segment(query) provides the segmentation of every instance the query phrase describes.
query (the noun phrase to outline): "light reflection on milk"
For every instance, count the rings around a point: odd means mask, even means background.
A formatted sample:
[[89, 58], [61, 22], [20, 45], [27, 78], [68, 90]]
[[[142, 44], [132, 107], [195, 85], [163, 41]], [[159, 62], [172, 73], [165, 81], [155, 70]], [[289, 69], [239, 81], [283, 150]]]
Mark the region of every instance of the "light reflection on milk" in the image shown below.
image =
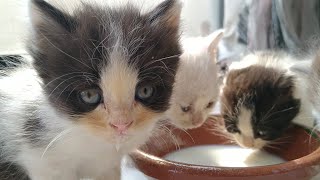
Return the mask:
[[209, 166], [232, 167], [243, 167], [262, 166], [267, 165], [278, 164], [286, 161], [281, 158], [266, 152], [257, 150], [247, 149], [232, 145], [208, 145], [206, 146], [199, 146], [187, 148], [177, 151], [171, 153], [163, 157], [168, 160], [190, 164], [202, 165]]

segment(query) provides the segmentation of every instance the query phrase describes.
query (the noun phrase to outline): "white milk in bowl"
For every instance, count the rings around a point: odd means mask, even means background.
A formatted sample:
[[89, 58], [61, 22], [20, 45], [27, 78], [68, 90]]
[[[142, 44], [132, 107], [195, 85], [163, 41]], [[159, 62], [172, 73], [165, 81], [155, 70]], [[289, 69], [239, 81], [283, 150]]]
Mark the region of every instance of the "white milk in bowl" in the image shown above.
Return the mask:
[[168, 154], [163, 158], [168, 160], [177, 162], [198, 165], [210, 166], [227, 167], [245, 167], [262, 166], [278, 164], [286, 162], [285, 160], [277, 156], [261, 150], [246, 149], [238, 146], [232, 145], [205, 145], [201, 146], [197, 146], [186, 148]]

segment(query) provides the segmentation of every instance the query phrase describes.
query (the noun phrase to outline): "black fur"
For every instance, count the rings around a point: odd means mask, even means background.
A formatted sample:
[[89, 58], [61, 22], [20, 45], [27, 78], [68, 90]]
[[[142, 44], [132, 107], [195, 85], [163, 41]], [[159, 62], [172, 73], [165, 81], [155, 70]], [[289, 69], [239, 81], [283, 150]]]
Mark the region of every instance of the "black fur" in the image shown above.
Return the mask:
[[[237, 126], [239, 113], [238, 109], [242, 106], [253, 111], [251, 122], [254, 132], [255, 138], [260, 138], [264, 140], [274, 140], [282, 135], [286, 129], [290, 127], [292, 121], [300, 111], [300, 100], [294, 98], [293, 94], [294, 86], [294, 77], [285, 75], [284, 73], [276, 69], [259, 66], [250, 66], [250, 67], [238, 70], [234, 70], [229, 73], [222, 97], [222, 104], [226, 105], [222, 107], [222, 114], [224, 117], [227, 130], [232, 133], [241, 133]], [[259, 135], [258, 131], [264, 131], [264, 136]]]
[[47, 16], [57, 23], [61, 25], [63, 27], [69, 32], [71, 32], [74, 28], [76, 25], [76, 23], [73, 18], [72, 18], [67, 14], [61, 11], [43, 0], [31, 0], [33, 1], [32, 3], [37, 6], [44, 15]]
[[[143, 84], [150, 84], [156, 88], [153, 98], [148, 101], [140, 102], [147, 107], [155, 111], [165, 111], [168, 107], [173, 85], [175, 73], [178, 65], [179, 55], [181, 53], [179, 45], [179, 24], [175, 12], [176, 0], [167, 0], [162, 3], [152, 11], [146, 14], [141, 14], [139, 10], [129, 5], [120, 9], [116, 9], [86, 5], [82, 10], [76, 10], [73, 16], [55, 8], [41, 0], [34, 0], [32, 1], [39, 10], [41, 16], [45, 17], [43, 21], [37, 22], [34, 25], [35, 32], [30, 40], [28, 50], [35, 60], [34, 65], [40, 76], [44, 82], [44, 88], [47, 94], [50, 94], [50, 100], [58, 109], [74, 114], [80, 114], [88, 112], [94, 109], [94, 106], [87, 106], [80, 101], [78, 95], [81, 90], [93, 87], [98, 88], [101, 69], [108, 65], [109, 55], [110, 51], [117, 41], [119, 32], [122, 38], [122, 44], [129, 52], [129, 63], [139, 70], [140, 74], [139, 78], [143, 79], [137, 87]], [[160, 61], [157, 59], [164, 59]]]
[[22, 56], [18, 55], [4, 55], [0, 56], [0, 76], [6, 76], [10, 70], [11, 70], [26, 64], [25, 60]]
[[14, 163], [9, 162], [7, 163], [0, 163], [0, 179], [3, 180], [31, 180], [21, 167], [17, 165]]
[[24, 132], [24, 137], [31, 145], [35, 146], [39, 146], [45, 144], [43, 143], [48, 144], [48, 142], [42, 142], [43, 139], [43, 135], [46, 130], [46, 128], [42, 121], [41, 121], [40, 117], [38, 117], [35, 106], [29, 106], [29, 108], [25, 110], [27, 121], [26, 120], [23, 127], [25, 134]]

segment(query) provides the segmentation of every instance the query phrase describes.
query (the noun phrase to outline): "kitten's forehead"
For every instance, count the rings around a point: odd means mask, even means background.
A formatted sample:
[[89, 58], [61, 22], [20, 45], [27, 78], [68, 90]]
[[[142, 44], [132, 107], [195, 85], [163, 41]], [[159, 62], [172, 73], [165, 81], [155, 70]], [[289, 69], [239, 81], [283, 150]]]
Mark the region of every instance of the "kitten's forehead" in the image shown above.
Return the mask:
[[209, 58], [207, 53], [198, 55], [194, 55], [193, 53], [188, 52], [184, 52], [180, 57], [180, 64], [177, 72], [175, 85], [174, 86], [174, 96], [176, 96], [176, 99], [180, 101], [187, 101], [191, 102], [198, 101], [203, 101], [204, 98], [207, 102], [208, 101], [217, 97], [218, 87], [215, 82], [217, 81], [217, 75], [216, 66], [214, 62]]
[[239, 110], [238, 123], [238, 127], [242, 135], [249, 137], [254, 137], [253, 131], [252, 120], [253, 111], [249, 109], [242, 106]]
[[101, 76], [101, 83], [100, 85], [104, 94], [105, 99], [106, 103], [110, 102], [116, 102], [120, 105], [125, 105], [123, 106], [129, 105], [133, 102], [134, 98], [136, 85], [138, 82], [138, 72], [133, 66], [128, 64], [128, 58], [125, 52], [122, 48], [115, 46], [113, 50], [110, 55], [108, 66], [102, 69]]

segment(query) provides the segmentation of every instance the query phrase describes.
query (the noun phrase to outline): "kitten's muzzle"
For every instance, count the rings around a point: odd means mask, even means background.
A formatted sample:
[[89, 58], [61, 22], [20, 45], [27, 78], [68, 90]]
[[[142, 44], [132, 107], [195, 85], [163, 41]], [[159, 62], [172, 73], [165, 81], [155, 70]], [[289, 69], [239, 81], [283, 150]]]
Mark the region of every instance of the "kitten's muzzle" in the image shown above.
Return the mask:
[[192, 125], [196, 126], [200, 126], [203, 122], [203, 118], [204, 120], [202, 113], [198, 113], [200, 112], [196, 113], [192, 116]]

